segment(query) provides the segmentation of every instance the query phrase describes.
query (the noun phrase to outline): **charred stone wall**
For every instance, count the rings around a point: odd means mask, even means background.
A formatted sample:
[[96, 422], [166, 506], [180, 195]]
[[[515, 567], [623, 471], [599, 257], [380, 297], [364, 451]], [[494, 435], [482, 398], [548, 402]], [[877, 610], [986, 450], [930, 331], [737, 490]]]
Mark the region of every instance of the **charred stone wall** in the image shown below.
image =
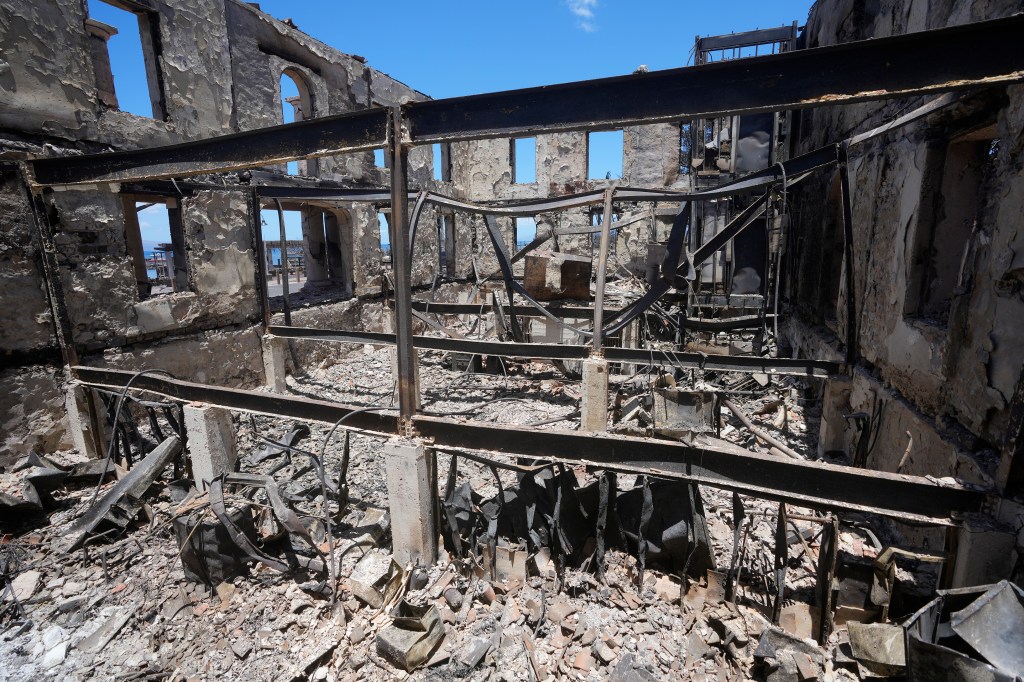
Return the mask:
[[[0, 153], [12, 163], [28, 155], [63, 155], [166, 145], [282, 123], [281, 74], [294, 79], [307, 99], [300, 117], [325, 116], [422, 99], [426, 96], [367, 65], [364, 59], [344, 54], [238, 0], [137, 0], [117, 5], [138, 15], [154, 116], [142, 116], [120, 110], [100, 25], [88, 17], [84, 0], [0, 0]], [[130, 188], [106, 184], [42, 192], [40, 206], [51, 229], [59, 297], [65, 302], [70, 335], [83, 363], [134, 369], [162, 366], [182, 378], [245, 386], [263, 384], [255, 248], [247, 192], [233, 190], [174, 193], [167, 196], [128, 194]], [[64, 438], [62, 384], [54, 311], [60, 307], [48, 297], [40, 237], [22, 177], [13, 163], [0, 174], [0, 352], [4, 398], [0, 408], [0, 461], [35, 448], [55, 448]], [[174, 293], [152, 294], [142, 283], [136, 203], [164, 202], [180, 221], [180, 258], [187, 275]], [[379, 289], [383, 260], [375, 206], [337, 206], [346, 243], [348, 293], [371, 294]], [[375, 167], [372, 152], [301, 162], [300, 175], [355, 184], [387, 185], [389, 170]], [[438, 267], [436, 230], [424, 230], [414, 253], [414, 282], [431, 283]], [[432, 150], [428, 147], [411, 152], [411, 185], [423, 188], [432, 182]], [[245, 175], [225, 178], [231, 183], [246, 183]], [[284, 166], [266, 170], [285, 176]]]
[[[873, 440], [867, 466], [888, 471], [993, 481], [1007, 446], [1009, 405], [1020, 380], [1024, 349], [1024, 299], [1020, 285], [1024, 248], [1024, 87], [1010, 86], [967, 95], [957, 106], [855, 148], [850, 157], [857, 335], [861, 360], [851, 392], [829, 391], [825, 395], [844, 404], [824, 407], [826, 414], [868, 413]], [[798, 316], [789, 333], [798, 351], [821, 356], [823, 341], [837, 351], [846, 333], [846, 295], [843, 273], [842, 203], [836, 175], [816, 179], [795, 193], [789, 295]], [[818, 0], [811, 12], [805, 33], [808, 48], [1007, 16], [1019, 10], [1019, 2], [971, 0], [855, 2], [851, 0]], [[797, 154], [871, 128], [926, 101], [922, 98], [808, 110], [799, 113]], [[830, 442], [854, 453], [861, 431], [840, 418], [828, 427]]]

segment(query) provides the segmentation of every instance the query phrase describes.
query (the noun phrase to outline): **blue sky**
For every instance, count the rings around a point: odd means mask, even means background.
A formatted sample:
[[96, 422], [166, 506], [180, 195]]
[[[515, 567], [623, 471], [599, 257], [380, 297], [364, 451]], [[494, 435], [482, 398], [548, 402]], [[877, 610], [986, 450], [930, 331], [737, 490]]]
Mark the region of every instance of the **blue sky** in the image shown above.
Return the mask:
[[[383, 3], [327, 0], [260, 0], [261, 9], [280, 19], [291, 18], [301, 30], [343, 52], [364, 56], [370, 65], [432, 97], [439, 98], [628, 74], [642, 64], [653, 70], [686, 66], [696, 37], [806, 22], [811, 0], [739, 0], [712, 3], [683, 0], [655, 0], [642, 3], [619, 0], [526, 0], [516, 3], [457, 0], [428, 3], [400, 0]], [[118, 87], [119, 83], [145, 83], [144, 65], [139, 45], [137, 24], [133, 15], [96, 0], [88, 0], [91, 16], [120, 29], [109, 43], [120, 108], [149, 117], [151, 108], [145, 87]], [[604, 177], [602, 170], [616, 170], [615, 149], [594, 146], [592, 174]], [[274, 215], [267, 236], [277, 233]], [[289, 220], [289, 236], [299, 228]]]

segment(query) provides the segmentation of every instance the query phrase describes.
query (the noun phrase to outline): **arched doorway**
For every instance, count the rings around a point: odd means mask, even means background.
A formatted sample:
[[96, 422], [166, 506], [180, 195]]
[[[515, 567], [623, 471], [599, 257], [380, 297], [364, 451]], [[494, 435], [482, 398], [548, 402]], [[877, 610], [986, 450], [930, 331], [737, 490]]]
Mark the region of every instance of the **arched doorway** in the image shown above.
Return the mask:
[[343, 209], [310, 208], [305, 213], [303, 224], [303, 233], [308, 287], [340, 289], [349, 294], [353, 292], [353, 252], [351, 215]]

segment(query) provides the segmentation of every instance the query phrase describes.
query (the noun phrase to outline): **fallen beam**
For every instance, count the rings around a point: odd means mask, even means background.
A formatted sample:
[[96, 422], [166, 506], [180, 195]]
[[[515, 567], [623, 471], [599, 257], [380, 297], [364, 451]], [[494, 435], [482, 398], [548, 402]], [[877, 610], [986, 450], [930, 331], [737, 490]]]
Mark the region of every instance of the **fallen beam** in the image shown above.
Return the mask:
[[[670, 441], [610, 435], [585, 435], [575, 431], [548, 429], [542, 430], [418, 415], [413, 417], [413, 428], [436, 447], [494, 451], [509, 455], [596, 466], [625, 473], [644, 473], [672, 479], [691, 480], [705, 485], [819, 509], [839, 511], [871, 511], [902, 520], [948, 526], [956, 513], [977, 511], [986, 503], [986, 492], [956, 484], [940, 484], [926, 478], [759, 455], [717, 439], [697, 448]], [[149, 375], [136, 378], [131, 387], [183, 401], [198, 401], [240, 411], [318, 421], [331, 424], [344, 417], [348, 426], [388, 435], [397, 433], [397, 415], [361, 412], [358, 407], [301, 397], [213, 386]], [[135, 374], [129, 371], [78, 366], [71, 368], [81, 382], [97, 388], [122, 389]]]
[[[777, 375], [790, 375], [823, 378], [839, 373], [840, 365], [828, 361], [746, 356], [707, 355], [691, 352], [676, 352], [663, 350], [608, 347], [603, 349], [607, 361], [647, 365], [700, 369], [711, 371], [752, 372]], [[413, 347], [430, 350], [508, 357], [556, 360], [583, 360], [590, 356], [590, 348], [578, 345], [503, 342], [419, 336], [413, 336]], [[357, 344], [395, 345], [395, 335], [388, 333], [328, 330], [298, 327], [270, 326], [267, 333], [286, 338]]]

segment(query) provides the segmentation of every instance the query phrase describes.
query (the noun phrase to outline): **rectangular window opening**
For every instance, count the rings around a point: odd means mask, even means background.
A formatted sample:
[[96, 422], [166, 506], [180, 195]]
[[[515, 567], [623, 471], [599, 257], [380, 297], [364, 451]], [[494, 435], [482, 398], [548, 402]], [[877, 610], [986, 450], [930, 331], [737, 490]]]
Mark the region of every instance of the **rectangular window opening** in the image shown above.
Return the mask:
[[528, 184], [536, 182], [536, 137], [530, 138], [516, 138], [512, 140], [511, 151], [511, 164], [514, 184]]
[[105, 0], [87, 0], [89, 20], [86, 25], [88, 31], [96, 76], [96, 85], [101, 101], [111, 107], [140, 116], [162, 120], [166, 119], [157, 49], [159, 44], [156, 13], [133, 9], [131, 5]]
[[283, 279], [286, 275], [289, 279], [289, 294], [293, 293], [304, 284], [306, 272], [305, 255], [303, 247], [303, 211], [287, 209], [282, 211], [285, 228], [285, 244], [281, 243], [279, 214], [276, 209], [263, 209], [261, 213], [261, 227], [264, 245], [264, 259], [268, 282], [267, 291], [270, 298], [283, 295]]
[[514, 224], [515, 236], [515, 250], [519, 251], [534, 240], [537, 235], [537, 227], [535, 217], [517, 217]]
[[588, 180], [604, 180], [621, 179], [623, 170], [623, 130], [602, 132], [590, 132], [587, 139], [588, 165]]
[[952, 303], [958, 292], [965, 258], [984, 200], [984, 184], [989, 176], [1000, 146], [996, 133], [996, 125], [992, 125], [949, 140], [943, 148], [942, 143], [929, 153], [942, 155], [927, 166], [925, 174], [931, 174], [935, 181], [926, 184], [930, 189], [922, 199], [919, 223], [907, 301], [907, 313], [929, 323], [941, 326], [947, 325]]
[[378, 217], [379, 235], [382, 261], [386, 262], [390, 262], [391, 256], [391, 247], [392, 239], [391, 230], [389, 222], [389, 216], [387, 212], [382, 211], [377, 213]]
[[124, 198], [125, 214], [125, 233], [127, 249], [132, 258], [140, 301], [157, 296], [186, 291], [190, 288], [184, 235], [179, 204], [175, 197], [128, 196]]
[[451, 168], [450, 145], [439, 143], [432, 144], [433, 160], [433, 179], [437, 181], [447, 182], [451, 180]]
[[439, 213], [437, 220], [438, 228], [439, 262], [440, 271], [447, 276], [451, 277], [455, 276], [455, 244], [454, 221], [454, 214], [450, 213]]
[[377, 168], [387, 168], [385, 154], [383, 149], [373, 149], [374, 159], [374, 166]]

